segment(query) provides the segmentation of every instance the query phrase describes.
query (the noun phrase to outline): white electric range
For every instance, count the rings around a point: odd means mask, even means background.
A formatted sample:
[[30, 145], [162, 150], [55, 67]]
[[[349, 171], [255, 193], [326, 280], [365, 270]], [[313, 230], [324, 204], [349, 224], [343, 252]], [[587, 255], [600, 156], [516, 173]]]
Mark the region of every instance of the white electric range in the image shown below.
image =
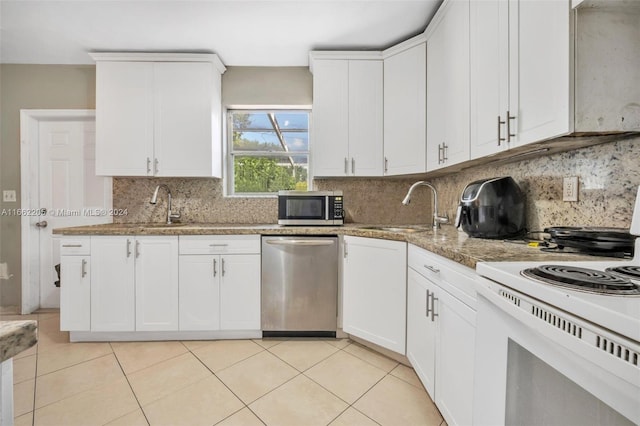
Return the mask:
[[[481, 277], [478, 282], [478, 307], [476, 345], [474, 424], [640, 424], [640, 276], [624, 276], [609, 269], [623, 267], [634, 273], [640, 270], [640, 238], [636, 238], [634, 259], [628, 260], [602, 260], [571, 262], [497, 262], [478, 263], [476, 270]], [[640, 191], [639, 187], [630, 232], [640, 237]], [[621, 290], [621, 294], [609, 294], [607, 287]], [[569, 283], [554, 283], [556, 274]]]

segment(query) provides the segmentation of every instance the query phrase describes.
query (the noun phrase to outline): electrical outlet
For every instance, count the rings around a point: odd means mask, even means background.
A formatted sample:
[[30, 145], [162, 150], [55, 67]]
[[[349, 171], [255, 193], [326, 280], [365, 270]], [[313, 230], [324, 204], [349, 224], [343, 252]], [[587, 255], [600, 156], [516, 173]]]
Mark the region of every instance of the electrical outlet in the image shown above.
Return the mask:
[[563, 180], [563, 201], [572, 202], [578, 201], [578, 193], [579, 177], [565, 177]]
[[3, 202], [16, 202], [16, 191], [14, 190], [3, 190]]

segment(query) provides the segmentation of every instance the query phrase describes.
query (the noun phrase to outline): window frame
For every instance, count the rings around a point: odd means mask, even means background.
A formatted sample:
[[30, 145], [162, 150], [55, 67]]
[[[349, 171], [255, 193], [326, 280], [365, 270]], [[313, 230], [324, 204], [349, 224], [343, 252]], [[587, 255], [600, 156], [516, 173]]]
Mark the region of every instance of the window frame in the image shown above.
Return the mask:
[[306, 113], [308, 121], [307, 132], [308, 146], [306, 151], [290, 151], [291, 156], [307, 156], [307, 187], [310, 191], [313, 178], [311, 172], [311, 117], [312, 111], [310, 107], [306, 106], [281, 108], [275, 107], [266, 107], [262, 106], [250, 107], [242, 106], [244, 107], [227, 107], [224, 111], [225, 118], [224, 123], [225, 140], [224, 159], [224, 172], [223, 177], [225, 181], [224, 188], [224, 196], [232, 198], [277, 198], [277, 192], [250, 192], [236, 193], [234, 189], [235, 183], [234, 160], [236, 154], [257, 157], [280, 157], [287, 156], [287, 151], [234, 151], [233, 146], [233, 126], [232, 117], [233, 113], [285, 113], [289, 112], [294, 113]]

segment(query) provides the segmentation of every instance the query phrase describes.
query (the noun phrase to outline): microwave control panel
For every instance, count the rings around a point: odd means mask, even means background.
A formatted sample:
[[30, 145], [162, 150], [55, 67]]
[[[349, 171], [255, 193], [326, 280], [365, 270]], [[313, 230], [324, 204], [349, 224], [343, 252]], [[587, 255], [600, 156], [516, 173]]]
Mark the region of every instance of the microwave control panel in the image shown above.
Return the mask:
[[334, 197], [333, 198], [333, 218], [336, 219], [340, 219], [344, 217], [343, 206], [343, 197], [341, 196], [336, 196]]

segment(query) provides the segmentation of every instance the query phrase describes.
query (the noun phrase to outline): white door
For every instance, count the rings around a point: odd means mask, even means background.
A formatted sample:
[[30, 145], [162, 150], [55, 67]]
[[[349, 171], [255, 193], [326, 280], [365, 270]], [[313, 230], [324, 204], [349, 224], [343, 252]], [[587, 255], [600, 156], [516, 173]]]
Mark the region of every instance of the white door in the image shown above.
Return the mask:
[[221, 264], [220, 256], [214, 255], [180, 255], [179, 260], [179, 330], [218, 330], [220, 326], [220, 286]]
[[60, 297], [59, 290], [53, 283], [58, 279], [54, 266], [60, 263], [59, 242], [59, 235], [52, 235], [53, 228], [87, 225], [112, 222], [112, 217], [109, 211], [112, 205], [112, 179], [105, 177], [96, 177], [95, 172], [95, 123], [93, 119], [70, 121], [39, 121], [38, 144], [39, 160], [37, 169], [30, 172], [37, 173], [40, 177], [30, 183], [37, 186], [39, 195], [36, 210], [41, 209], [44, 214], [32, 217], [34, 224], [39, 230], [39, 247], [31, 248], [39, 251], [39, 262], [40, 308], [59, 308]]

